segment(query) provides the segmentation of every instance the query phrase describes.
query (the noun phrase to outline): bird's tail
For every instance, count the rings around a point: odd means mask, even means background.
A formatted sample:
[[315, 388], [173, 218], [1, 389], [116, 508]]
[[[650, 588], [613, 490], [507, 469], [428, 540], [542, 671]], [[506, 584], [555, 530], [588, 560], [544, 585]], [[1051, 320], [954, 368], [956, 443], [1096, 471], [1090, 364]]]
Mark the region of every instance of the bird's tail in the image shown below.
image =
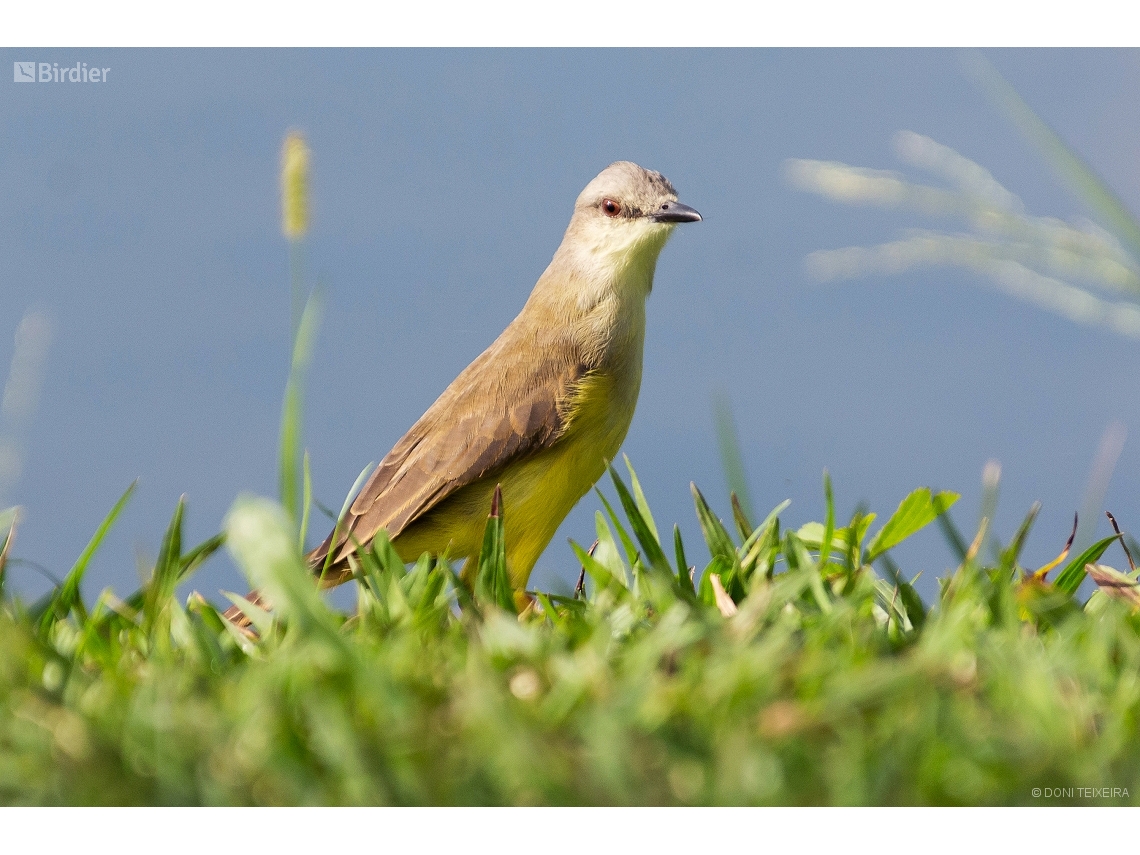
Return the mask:
[[[346, 562], [325, 568], [326, 560], [332, 539], [331, 533], [322, 544], [304, 556], [305, 564], [321, 587], [326, 588], [338, 585], [352, 577], [352, 573]], [[250, 630], [252, 623], [240, 606], [235, 605], [224, 612], [223, 617], [242, 630]], [[244, 597], [253, 605], [268, 611], [272, 609], [272, 605], [261, 591], [254, 589]]]
[[[223, 613], [223, 617], [243, 631], [252, 631], [252, 622], [240, 606], [235, 604]], [[253, 605], [268, 610], [271, 606], [262, 593], [256, 589], [249, 592], [244, 598]]]

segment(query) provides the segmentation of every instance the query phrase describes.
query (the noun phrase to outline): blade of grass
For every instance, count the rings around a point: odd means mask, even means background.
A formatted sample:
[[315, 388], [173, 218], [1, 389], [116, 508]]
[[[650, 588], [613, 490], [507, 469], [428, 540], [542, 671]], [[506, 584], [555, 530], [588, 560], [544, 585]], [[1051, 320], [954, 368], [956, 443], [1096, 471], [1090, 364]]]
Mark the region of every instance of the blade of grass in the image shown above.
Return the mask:
[[714, 418], [716, 426], [717, 440], [721, 461], [730, 490], [737, 495], [743, 512], [746, 518], [752, 518], [752, 503], [750, 499], [740, 443], [730, 402], [726, 394], [720, 393], [714, 397]]
[[278, 477], [281, 502], [294, 526], [300, 528], [299, 485], [300, 479], [298, 471], [301, 454], [301, 446], [303, 407], [303, 385], [304, 373], [310, 361], [321, 314], [321, 303], [319, 292], [313, 291], [306, 302], [299, 321], [294, 339], [290, 371], [283, 408], [280, 428]]
[[62, 620], [74, 609], [77, 613], [82, 625], [86, 620], [86, 610], [83, 606], [80, 587], [84, 575], [91, 560], [101, 545], [103, 540], [126, 505], [137, 486], [137, 479], [125, 491], [101, 523], [73, 566], [60, 585], [41, 606], [37, 605], [32, 611], [33, 617], [38, 620], [40, 633], [46, 633], [54, 620]]
[[1067, 557], [1070, 551], [1075, 538], [1079, 522], [1079, 515], [1075, 513], [1072, 530], [1060, 554], [1054, 559], [1035, 571], [1032, 575], [1038, 579], [1044, 579], [1047, 574], [1056, 567], [1060, 565]]
[[303, 454], [302, 473], [302, 489], [301, 518], [299, 528], [298, 545], [299, 551], [304, 552], [312, 504], [312, 483], [310, 454], [307, 449]]
[[715, 558], [722, 558], [726, 567], [719, 574], [726, 590], [736, 599], [743, 599], [743, 570], [737, 550], [728, 531], [718, 517], [714, 514], [695, 483], [691, 483], [690, 487], [693, 497], [699, 522], [711, 555]]
[[627, 590], [625, 586], [620, 584], [613, 576], [609, 569], [599, 562], [576, 542], [570, 539], [570, 546], [585, 572], [594, 580], [595, 594], [607, 589], [620, 589], [619, 594]]
[[654, 539], [660, 543], [660, 537], [648, 503], [644, 494], [633, 466], [627, 455], [623, 454], [623, 458], [630, 475], [632, 492], [636, 505], [651, 533]]
[[1119, 536], [1114, 534], [1096, 542], [1067, 564], [1055, 580], [1054, 587], [1070, 595], [1074, 594], [1084, 580], [1086, 573], [1086, 565], [1096, 563], [1112, 543], [1116, 542]]
[[903, 578], [897, 566], [887, 553], [879, 555], [879, 564], [886, 570], [898, 592], [908, 619], [915, 630], [920, 630], [925, 622], [927, 611], [925, 605], [912, 584]]
[[854, 511], [851, 520], [846, 528], [847, 535], [844, 553], [844, 568], [849, 576], [858, 571], [862, 565], [860, 559], [862, 555], [862, 541], [875, 515], [867, 512], [864, 505], [860, 503]]
[[320, 577], [322, 581], [333, 561], [335, 556], [340, 550], [338, 544], [344, 520], [355, 497], [369, 476], [375, 465], [371, 460], [359, 473], [352, 487], [343, 502], [334, 524], [333, 532], [330, 536], [330, 547], [323, 562]]
[[1012, 570], [1014, 567], [1027, 539], [1030, 530], [1042, 506], [1040, 502], [1035, 502], [1022, 522], [1008, 548], [1001, 553], [1000, 560], [1000, 566], [1005, 570]]
[[650, 568], [663, 576], [673, 577], [673, 572], [664, 554], [654, 529], [646, 522], [639, 509], [637, 504], [615, 469], [610, 465], [609, 472], [624, 510]]
[[1134, 257], [1140, 261], [1140, 222], [1110, 187], [1074, 149], [1064, 142], [1056, 132], [1037, 115], [988, 60], [978, 52], [965, 55], [965, 68], [991, 100], [1018, 129], [1077, 196], [1125, 243]]
[[803, 542], [799, 538], [793, 531], [789, 530], [784, 533], [784, 543], [783, 550], [790, 572], [798, 572], [806, 575], [810, 589], [817, 604], [823, 613], [831, 613], [833, 606], [817, 566]]
[[517, 612], [506, 564], [504, 528], [501, 487], [497, 485], [494, 492], [491, 509], [484, 532], [484, 537], [479, 559], [475, 583], [475, 594], [476, 600], [486, 604], [492, 604], [512, 614]]
[[224, 534], [219, 533], [195, 547], [183, 556], [179, 576], [179, 582], [184, 581], [199, 566], [225, 544]]
[[981, 507], [978, 531], [967, 552], [967, 559], [972, 563], [984, 547], [991, 548], [996, 555], [999, 550], [994, 532], [994, 521], [1000, 496], [1001, 468], [1000, 462], [992, 458], [983, 466]]
[[929, 488], [919, 488], [907, 496], [868, 545], [864, 563], [870, 563], [881, 554], [897, 545], [933, 521], [960, 498], [959, 494], [947, 491], [933, 495]]
[[566, 618], [559, 614], [549, 595], [541, 592], [535, 592], [534, 596], [540, 604], [545, 615], [556, 629], [564, 631], [566, 628]]
[[1130, 568], [1130, 572], [1136, 574], [1136, 567], [1131, 550], [1113, 514], [1106, 510], [1105, 513], [1111, 524], [1114, 531], [1120, 538], [1121, 546], [1124, 552]]
[[607, 570], [627, 588], [631, 586], [631, 580], [625, 564], [614, 540], [612, 532], [604, 514], [600, 511], [595, 511], [595, 521], [596, 539], [594, 545], [590, 548], [589, 553], [595, 560], [607, 568]]
[[687, 595], [694, 595], [695, 591], [690, 573], [689, 566], [684, 550], [681, 532], [679, 526], [674, 524], [674, 543], [675, 557], [678, 568], [678, 581], [680, 589]]
[[968, 545], [953, 520], [948, 511], [938, 517], [937, 522], [958, 563], [962, 563], [965, 559], [967, 553]]
[[0, 549], [0, 601], [3, 601], [5, 582], [5, 572], [12, 542], [14, 538], [18, 515], [16, 508], [12, 508], [0, 514], [0, 530], [6, 529]]
[[631, 538], [609, 502], [596, 486], [594, 490], [602, 502], [609, 520], [616, 531], [626, 553], [628, 562], [636, 577], [640, 560], [640, 554]]
[[784, 500], [771, 511], [758, 527], [755, 528], [750, 536], [742, 545], [740, 550], [742, 555], [747, 555], [760, 540], [769, 526], [776, 522], [778, 518], [791, 504], [791, 500]]
[[162, 603], [170, 597], [178, 580], [182, 566], [182, 531], [185, 506], [185, 494], [179, 498], [171, 520], [164, 535], [151, 579], [145, 587], [144, 606], [145, 622], [149, 630]]
[[734, 522], [743, 541], [747, 541], [749, 537], [753, 534], [754, 529], [747, 514], [744, 510], [740, 502], [738, 495], [734, 492], [730, 492], [730, 502], [732, 509]]
[[829, 559], [832, 548], [832, 540], [835, 527], [834, 499], [832, 485], [829, 473], [825, 468], [823, 476], [826, 510], [826, 515], [824, 533], [821, 543], [818, 562], [821, 572]]

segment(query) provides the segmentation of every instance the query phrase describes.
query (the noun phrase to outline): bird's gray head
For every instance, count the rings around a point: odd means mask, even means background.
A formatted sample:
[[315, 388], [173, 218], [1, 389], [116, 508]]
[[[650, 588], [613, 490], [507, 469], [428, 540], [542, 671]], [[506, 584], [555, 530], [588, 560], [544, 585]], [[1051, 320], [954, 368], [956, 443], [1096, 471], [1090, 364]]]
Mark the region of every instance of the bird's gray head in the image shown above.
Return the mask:
[[700, 221], [702, 217], [695, 210], [679, 202], [675, 188], [661, 173], [645, 169], [630, 161], [619, 161], [610, 165], [589, 183], [579, 196], [575, 206], [575, 217], [599, 219], [617, 224], [639, 220], [655, 224], [674, 225], [678, 223]]
[[591, 181], [578, 197], [573, 217], [562, 250], [570, 250], [580, 265], [590, 265], [600, 272], [604, 269], [622, 278], [625, 270], [645, 280], [644, 289], [651, 288], [653, 272], [658, 255], [675, 226], [680, 223], [701, 221], [701, 215], [694, 209], [679, 202], [675, 188], [661, 173], [645, 169], [632, 162], [620, 161], [610, 165]]

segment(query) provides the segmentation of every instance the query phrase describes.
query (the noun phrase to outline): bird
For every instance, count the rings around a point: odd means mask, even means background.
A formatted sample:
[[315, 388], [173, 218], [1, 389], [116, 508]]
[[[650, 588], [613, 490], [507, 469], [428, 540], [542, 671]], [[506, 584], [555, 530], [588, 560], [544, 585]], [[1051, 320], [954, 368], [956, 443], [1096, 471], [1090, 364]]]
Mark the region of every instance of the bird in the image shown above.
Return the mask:
[[[703, 220], [697, 210], [680, 202], [674, 186], [661, 173], [619, 160], [603, 169], [579, 194], [563, 239], [520, 312], [493, 343], [468, 365], [378, 464], [338, 525], [305, 559], [324, 588], [340, 584], [353, 576], [350, 556], [384, 530], [402, 561], [413, 562], [426, 552], [466, 560], [459, 578], [473, 580], [492, 499], [500, 492], [504, 514], [506, 566], [513, 590], [523, 591], [533, 567], [565, 517], [604, 472], [622, 444], [632, 421], [640, 389], [646, 326], [646, 308], [659, 255], [677, 225]], [[237, 605], [225, 614], [233, 621], [245, 619]], [[254, 604], [266, 605], [256, 590], [249, 595]]]

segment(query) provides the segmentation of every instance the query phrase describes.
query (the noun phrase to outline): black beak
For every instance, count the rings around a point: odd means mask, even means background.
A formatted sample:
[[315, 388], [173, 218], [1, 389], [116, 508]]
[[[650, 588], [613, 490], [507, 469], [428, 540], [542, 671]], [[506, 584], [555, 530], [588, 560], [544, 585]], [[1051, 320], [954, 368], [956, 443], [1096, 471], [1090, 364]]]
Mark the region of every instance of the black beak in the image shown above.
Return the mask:
[[695, 209], [676, 201], [669, 201], [662, 204], [656, 212], [651, 215], [653, 221], [661, 223], [674, 223], [697, 222], [702, 220], [701, 216]]

